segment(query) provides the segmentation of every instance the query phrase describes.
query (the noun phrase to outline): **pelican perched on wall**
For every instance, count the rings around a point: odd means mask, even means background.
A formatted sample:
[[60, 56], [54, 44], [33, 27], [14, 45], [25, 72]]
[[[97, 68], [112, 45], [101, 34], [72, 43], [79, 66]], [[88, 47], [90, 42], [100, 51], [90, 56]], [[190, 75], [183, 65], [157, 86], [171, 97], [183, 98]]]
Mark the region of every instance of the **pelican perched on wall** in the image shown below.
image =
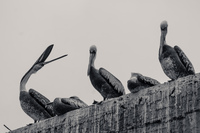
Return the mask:
[[[89, 106], [81, 100], [76, 96], [73, 96], [69, 98], [55, 98], [52, 104], [53, 105], [53, 109], [54, 111], [57, 115], [61, 115], [73, 110]], [[49, 104], [51, 104], [50, 102]]]
[[92, 45], [90, 48], [90, 55], [88, 69], [87, 74], [89, 77], [92, 84], [97, 91], [103, 96], [104, 100], [111, 98], [118, 97], [125, 94], [125, 91], [123, 86], [119, 79], [118, 79], [105, 69], [104, 68], [100, 68], [99, 70], [95, 68], [94, 63], [96, 57], [97, 49], [95, 45]]
[[35, 90], [33, 89], [29, 89], [29, 91], [26, 90], [26, 84], [29, 79], [31, 75], [35, 73], [45, 65], [51, 62], [67, 56], [68, 55], [64, 55], [62, 56], [47, 62], [43, 62], [46, 60], [50, 53], [53, 47], [53, 45], [50, 45], [42, 54], [29, 70], [23, 77], [21, 80], [20, 85], [20, 94], [19, 98], [21, 106], [24, 112], [29, 116], [36, 122], [42, 120], [55, 116], [55, 114], [51, 105], [46, 105], [51, 101], [44, 96]]
[[195, 71], [192, 64], [184, 53], [178, 46], [174, 46], [174, 48], [166, 44], [166, 38], [167, 30], [168, 26], [167, 21], [163, 21], [160, 26], [161, 30], [160, 44], [159, 53], [159, 60], [161, 65], [164, 72], [170, 79], [175, 80], [178, 78], [193, 74], [195, 74]]
[[161, 83], [156, 80], [152, 78], [141, 75], [143, 74], [137, 73], [131, 73], [131, 77], [127, 82], [127, 86], [131, 93], [135, 93], [143, 89], [153, 86], [160, 84]]

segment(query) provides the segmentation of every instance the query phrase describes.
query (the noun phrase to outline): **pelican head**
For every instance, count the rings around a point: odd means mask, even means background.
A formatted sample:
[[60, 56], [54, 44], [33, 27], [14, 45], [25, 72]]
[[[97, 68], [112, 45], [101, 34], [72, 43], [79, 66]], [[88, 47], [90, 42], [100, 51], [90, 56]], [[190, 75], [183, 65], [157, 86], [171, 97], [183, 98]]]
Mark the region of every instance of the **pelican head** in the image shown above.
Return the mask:
[[65, 114], [65, 113], [70, 111], [73, 110], [73, 106], [72, 108], [71, 105], [68, 103], [64, 101], [69, 98], [55, 98], [53, 102], [53, 109], [56, 114], [59, 115]]
[[79, 97], [77, 96], [71, 96], [70, 98], [74, 99], [79, 100]]
[[89, 52], [90, 52], [89, 64], [88, 67], [87, 75], [89, 76], [90, 74], [90, 67], [93, 66], [94, 68], [94, 61], [96, 57], [97, 49], [98, 48], [94, 45], [93, 44], [90, 48]]
[[90, 48], [90, 54], [96, 54], [97, 50], [97, 47], [94, 45], [93, 44]]
[[162, 31], [167, 30], [168, 24], [166, 20], [165, 20], [161, 22], [160, 27]]
[[44, 66], [44, 63], [39, 63], [34, 65], [33, 65], [31, 69], [32, 69], [33, 73], [35, 73], [39, 70]]
[[167, 31], [168, 25], [167, 21], [162, 21], [160, 25], [161, 31], [161, 37], [160, 44], [159, 55], [161, 55], [162, 51], [162, 46], [167, 43], [166, 42], [165, 40], [166, 40]]
[[33, 65], [31, 68], [33, 71], [33, 73], [35, 73], [39, 70], [45, 65], [54, 61], [62, 58], [66, 56], [67, 56], [67, 54], [51, 60], [46, 62], [44, 61], [47, 59], [51, 52], [53, 48], [53, 44], [47, 47], [47, 48], [37, 60]]
[[42, 54], [33, 65], [29, 70], [23, 77], [21, 80], [20, 85], [21, 83], [21, 90], [24, 90], [25, 88], [25, 84], [26, 84], [28, 80], [31, 75], [31, 74], [35, 73], [39, 70], [45, 65], [49, 63], [64, 57], [68, 55], [64, 55], [60, 57], [54, 59], [46, 62], [45, 61], [51, 52], [53, 47], [53, 45], [49, 45], [51, 46], [48, 46], [44, 52]]
[[62, 58], [66, 56], [67, 56], [67, 54], [51, 60], [46, 62], [44, 61], [47, 59], [51, 52], [53, 48], [53, 44], [48, 47], [47, 48], [37, 60], [33, 65], [31, 68], [33, 71], [33, 73], [35, 73], [39, 70], [45, 65], [54, 61]]
[[131, 75], [130, 80], [136, 81], [138, 76], [141, 76], [141, 74], [132, 72]]

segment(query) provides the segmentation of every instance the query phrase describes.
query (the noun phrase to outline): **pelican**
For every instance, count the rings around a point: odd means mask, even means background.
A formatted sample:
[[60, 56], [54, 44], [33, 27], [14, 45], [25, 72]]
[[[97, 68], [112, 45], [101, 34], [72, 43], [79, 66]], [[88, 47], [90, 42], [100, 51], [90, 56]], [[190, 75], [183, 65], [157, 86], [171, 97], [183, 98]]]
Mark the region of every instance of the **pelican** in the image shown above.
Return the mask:
[[55, 98], [53, 102], [54, 103], [48, 103], [53, 105], [53, 109], [54, 111], [57, 115], [61, 115], [73, 110], [89, 106], [81, 100], [76, 96], [73, 96], [69, 98]]
[[154, 86], [158, 84], [159, 84], [161, 83], [156, 80], [149, 77], [143, 76], [142, 74], [138, 73], [131, 73], [131, 78], [127, 81], [127, 85], [128, 89], [132, 92], [130, 93], [135, 93], [141, 90], [149, 87]]
[[95, 45], [92, 45], [90, 48], [90, 55], [88, 68], [87, 75], [88, 75], [93, 86], [103, 97], [105, 101], [106, 100], [112, 98], [118, 97], [125, 94], [125, 91], [123, 86], [119, 79], [118, 79], [110, 73], [110, 72], [103, 68], [100, 68], [99, 70], [95, 68], [94, 63], [96, 57], [97, 49]]
[[29, 89], [29, 91], [26, 90], [26, 84], [29, 79], [31, 75], [35, 73], [45, 65], [49, 63], [64, 57], [68, 55], [64, 55], [62, 56], [47, 62], [43, 62], [46, 60], [50, 53], [53, 47], [53, 45], [48, 46], [46, 49], [38, 59], [29, 70], [23, 77], [21, 80], [20, 85], [20, 94], [19, 98], [21, 106], [24, 112], [34, 120], [34, 122], [38, 122], [41, 120], [42, 120], [55, 116], [53, 109], [54, 108], [50, 105], [46, 105], [51, 101], [44, 96], [35, 90], [33, 89]]
[[163, 21], [160, 26], [161, 30], [160, 44], [159, 53], [159, 60], [162, 68], [164, 72], [170, 79], [175, 80], [181, 77], [188, 76], [186, 75], [191, 75], [195, 74], [195, 71], [192, 64], [189, 60], [185, 54], [181, 49], [180, 47], [176, 46], [175, 45], [173, 49], [171, 46], [170, 46], [166, 44], [166, 39], [167, 30], [168, 26], [167, 21]]

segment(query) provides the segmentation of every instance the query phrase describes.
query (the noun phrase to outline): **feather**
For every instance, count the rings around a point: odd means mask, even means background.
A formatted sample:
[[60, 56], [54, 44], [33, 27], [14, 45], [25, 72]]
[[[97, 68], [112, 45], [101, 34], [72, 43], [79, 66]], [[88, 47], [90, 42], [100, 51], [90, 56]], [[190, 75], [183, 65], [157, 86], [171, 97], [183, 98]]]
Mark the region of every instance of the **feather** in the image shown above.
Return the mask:
[[156, 80], [149, 77], [143, 76], [138, 76], [138, 79], [139, 81], [149, 85], [152, 86], [159, 84], [161, 83]]
[[88, 105], [84, 103], [84, 102], [79, 99], [69, 98], [63, 98], [60, 100], [64, 103], [74, 107], [77, 108], [87, 107]]
[[34, 98], [34, 101], [35, 99], [37, 103], [39, 103], [42, 107], [46, 109], [48, 113], [52, 116], [55, 116], [55, 114], [53, 110], [53, 106], [51, 104], [49, 105], [46, 104], [50, 103], [50, 100], [44, 96], [40, 93], [33, 89], [31, 89], [30, 88], [29, 93], [32, 98]]
[[187, 70], [189, 74], [195, 74], [195, 71], [192, 64], [183, 51], [182, 51], [180, 47], [176, 46], [174, 46], [174, 49], [177, 53], [181, 61]]
[[119, 79], [118, 79], [108, 71], [106, 69], [102, 68], [100, 68], [99, 71], [100, 75], [113, 86], [114, 89], [118, 91], [118, 93], [126, 94], [125, 93], [125, 91], [123, 86]]

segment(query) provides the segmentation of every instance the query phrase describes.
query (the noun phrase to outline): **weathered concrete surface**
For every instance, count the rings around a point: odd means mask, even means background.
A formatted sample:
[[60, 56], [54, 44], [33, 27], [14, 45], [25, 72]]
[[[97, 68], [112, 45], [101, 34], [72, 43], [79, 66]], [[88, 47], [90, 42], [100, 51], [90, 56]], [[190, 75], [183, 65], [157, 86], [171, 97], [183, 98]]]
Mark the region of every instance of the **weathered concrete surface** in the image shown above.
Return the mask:
[[116, 132], [123, 133], [200, 133], [200, 74], [196, 74], [195, 76], [188, 76], [169, 83], [165, 83], [157, 86], [146, 89], [134, 94], [129, 94], [113, 99], [107, 101], [99, 105], [94, 105], [67, 113], [61, 116], [57, 116], [53, 118], [48, 119], [35, 124], [17, 129], [11, 132], [12, 133], [78, 133], [100, 133], [105, 133], [109, 132], [112, 133]]

